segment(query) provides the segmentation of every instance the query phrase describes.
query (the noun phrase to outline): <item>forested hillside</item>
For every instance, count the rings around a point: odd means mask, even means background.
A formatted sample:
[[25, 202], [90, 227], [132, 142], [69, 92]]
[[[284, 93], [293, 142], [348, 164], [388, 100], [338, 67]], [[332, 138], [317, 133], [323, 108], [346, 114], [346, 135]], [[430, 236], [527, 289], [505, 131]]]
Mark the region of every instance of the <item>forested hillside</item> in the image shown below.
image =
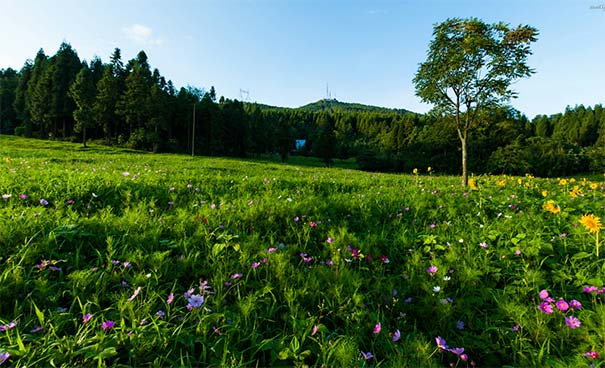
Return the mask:
[[[125, 63], [117, 47], [106, 63], [98, 57], [88, 62], [80, 59], [76, 51], [68, 43], [63, 43], [55, 54], [49, 57], [42, 49], [18, 71], [9, 68], [0, 71], [0, 133], [47, 139], [65, 139], [77, 141], [95, 140], [110, 144], [152, 151], [179, 152], [221, 156], [249, 156], [279, 153], [284, 161], [292, 153], [321, 157], [329, 167], [334, 158], [356, 157], [361, 169], [383, 171], [409, 171], [415, 168], [431, 168], [440, 173], [459, 173], [460, 157], [458, 139], [451, 121], [429, 114], [418, 114], [402, 109], [392, 109], [328, 100], [322, 100], [297, 108], [282, 108], [250, 103], [218, 97], [213, 86], [207, 90], [191, 87], [177, 88], [156, 69], [152, 69], [144, 51]], [[472, 173], [532, 174], [542, 176], [553, 176], [605, 171], [605, 113], [601, 104], [591, 107], [579, 105], [552, 116], [538, 115], [532, 121], [511, 107], [484, 112], [479, 127], [473, 131], [469, 148], [469, 166]], [[304, 140], [305, 145], [296, 151], [295, 140]]]

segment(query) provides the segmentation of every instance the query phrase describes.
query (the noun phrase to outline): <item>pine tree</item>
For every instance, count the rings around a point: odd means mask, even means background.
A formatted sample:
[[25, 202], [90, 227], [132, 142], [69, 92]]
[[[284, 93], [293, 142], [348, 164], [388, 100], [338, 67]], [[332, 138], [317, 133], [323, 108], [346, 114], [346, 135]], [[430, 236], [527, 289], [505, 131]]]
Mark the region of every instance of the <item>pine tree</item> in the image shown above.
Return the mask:
[[87, 147], [86, 143], [87, 139], [87, 129], [94, 127], [93, 110], [93, 104], [95, 100], [95, 87], [93, 81], [93, 75], [88, 67], [83, 67], [77, 75], [75, 80], [70, 87], [69, 92], [70, 97], [74, 100], [77, 107], [73, 112], [73, 116], [76, 123], [74, 129], [78, 133], [82, 133], [83, 146]]

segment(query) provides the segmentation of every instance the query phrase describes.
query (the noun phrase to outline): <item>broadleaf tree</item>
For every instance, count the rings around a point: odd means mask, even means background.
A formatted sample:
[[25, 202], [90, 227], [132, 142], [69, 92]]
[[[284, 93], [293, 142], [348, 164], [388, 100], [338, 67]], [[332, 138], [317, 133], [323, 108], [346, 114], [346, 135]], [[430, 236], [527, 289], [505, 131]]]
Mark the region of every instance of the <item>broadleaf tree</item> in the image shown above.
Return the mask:
[[434, 111], [446, 119], [453, 119], [461, 145], [462, 163], [462, 186], [468, 186], [467, 147], [469, 133], [480, 121], [480, 111], [502, 105], [517, 95], [510, 87], [513, 81], [533, 74], [534, 70], [528, 66], [527, 59], [531, 53], [530, 44], [537, 40], [538, 30], [530, 26], [523, 25], [513, 28], [504, 23], [487, 24], [476, 18], [463, 19], [454, 18], [435, 25], [427, 54], [427, 60], [421, 64], [413, 80], [417, 94], [422, 101], [434, 105]]

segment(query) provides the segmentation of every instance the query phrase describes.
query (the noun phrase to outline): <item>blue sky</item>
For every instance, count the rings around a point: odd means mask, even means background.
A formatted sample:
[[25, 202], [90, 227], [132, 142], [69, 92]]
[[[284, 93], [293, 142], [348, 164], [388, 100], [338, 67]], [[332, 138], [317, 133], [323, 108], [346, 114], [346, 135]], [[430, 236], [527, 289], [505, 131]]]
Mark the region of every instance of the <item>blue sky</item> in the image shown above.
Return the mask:
[[207, 89], [214, 84], [219, 95], [240, 99], [240, 89], [249, 91], [249, 100], [273, 105], [297, 107], [326, 97], [326, 84], [337, 100], [425, 112], [430, 108], [415, 96], [412, 80], [420, 62], [424, 61], [434, 24], [452, 17], [477, 17], [487, 22], [505, 22], [512, 25], [527, 24], [538, 28], [540, 35], [528, 63], [537, 71], [531, 78], [519, 81], [513, 86], [520, 96], [511, 104], [531, 118], [539, 113], [551, 114], [563, 111], [569, 105], [583, 104], [587, 106], [605, 102], [605, 0], [533, 1], [509, 0], [456, 1], [438, 0], [415, 1], [273, 0], [173, 1], [111, 0], [99, 1], [3, 0], [0, 15], [0, 68], [12, 67], [18, 69], [42, 47], [48, 55], [54, 54], [62, 41], [70, 42], [82, 59], [90, 60], [95, 54], [107, 62], [114, 48], [120, 47], [124, 61], [134, 57], [139, 50], [145, 50], [151, 64], [178, 87], [188, 85]]

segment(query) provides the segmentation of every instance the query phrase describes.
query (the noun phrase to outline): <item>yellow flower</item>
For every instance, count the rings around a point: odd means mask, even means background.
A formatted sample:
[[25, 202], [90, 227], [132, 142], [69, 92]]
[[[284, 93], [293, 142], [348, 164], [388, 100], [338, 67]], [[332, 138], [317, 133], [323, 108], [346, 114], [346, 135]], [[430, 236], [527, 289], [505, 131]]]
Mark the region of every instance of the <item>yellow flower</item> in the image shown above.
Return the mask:
[[589, 185], [590, 189], [595, 190], [599, 187], [598, 186], [597, 183], [590, 183]]
[[502, 179], [504, 180], [497, 180], [496, 183], [497, 186], [502, 186], [500, 187], [506, 186], [506, 179]]
[[413, 169], [413, 174], [416, 175], [418, 174], [418, 169], [416, 168]]
[[574, 178], [572, 178], [568, 181], [571, 183], [575, 183], [576, 181], [576, 179]]
[[581, 196], [582, 194], [581, 190], [577, 184], [576, 187], [575, 185], [570, 193], [570, 195], [573, 199], [574, 198]]
[[478, 188], [476, 184], [474, 179], [470, 178], [472, 179], [469, 179], [468, 183], [469, 187], [473, 190], [478, 190]]
[[523, 184], [522, 183], [522, 179], [521, 178], [517, 179], [518, 186], [519, 185]]
[[427, 172], [429, 172], [429, 174], [432, 170], [432, 169], [430, 166], [427, 168]]
[[561, 210], [560, 209], [555, 203], [553, 200], [550, 200], [543, 204], [543, 209], [550, 212], [554, 214], [556, 214], [560, 213]]
[[565, 179], [560, 179], [559, 184], [562, 185], [567, 185], [567, 180]]
[[547, 190], [543, 190], [542, 192], [542, 196], [545, 197], [548, 195], [548, 191]]
[[581, 218], [579, 222], [589, 231], [594, 233], [598, 233], [601, 227], [600, 218], [596, 217], [592, 214], [588, 214], [590, 215], [585, 215]]

